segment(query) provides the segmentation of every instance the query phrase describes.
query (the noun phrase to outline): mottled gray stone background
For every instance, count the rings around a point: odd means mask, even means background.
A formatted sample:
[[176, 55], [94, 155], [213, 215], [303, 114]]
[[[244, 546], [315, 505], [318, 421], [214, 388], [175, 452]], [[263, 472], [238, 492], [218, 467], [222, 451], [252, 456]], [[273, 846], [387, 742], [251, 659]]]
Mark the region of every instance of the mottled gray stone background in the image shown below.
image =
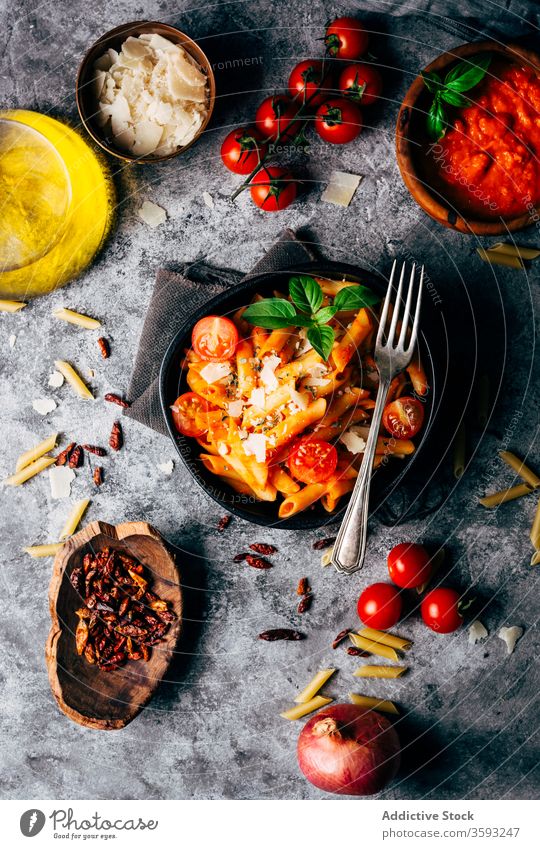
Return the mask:
[[[367, 19], [375, 33], [372, 48], [385, 70], [385, 100], [367, 115], [364, 135], [343, 150], [313, 144], [313, 156], [301, 166], [309, 186], [304, 198], [279, 216], [261, 214], [244, 194], [235, 205], [228, 199], [238, 180], [221, 167], [218, 148], [227, 128], [250, 118], [259, 99], [283, 86], [293, 63], [319, 51], [324, 24], [334, 14], [367, 5], [314, 0], [219, 3], [193, 2], [18, 2], [1, 5], [0, 105], [42, 110], [77, 122], [73, 82], [83, 51], [104, 31], [125, 21], [148, 18], [174, 23], [198, 39], [215, 61], [260, 57], [258, 64], [218, 73], [220, 96], [211, 130], [188, 154], [160, 167], [127, 167], [117, 174], [119, 224], [102, 255], [80, 280], [14, 315], [0, 316], [2, 449], [0, 475], [10, 473], [20, 452], [54, 429], [77, 441], [105, 443], [116, 411], [108, 405], [81, 403], [67, 386], [55, 391], [46, 387], [53, 359], [61, 356], [97, 373], [92, 383], [99, 397], [109, 390], [125, 391], [157, 268], [202, 258], [214, 264], [247, 271], [285, 226], [303, 230], [330, 257], [388, 270], [391, 258], [408, 251], [426, 264], [462, 342], [468, 342], [464, 366], [452, 361], [467, 387], [475, 375], [491, 368], [496, 408], [485, 432], [470, 431], [470, 463], [463, 479], [454, 482], [446, 460], [429, 490], [449, 489], [439, 512], [394, 529], [373, 520], [366, 571], [350, 580], [322, 567], [311, 545], [321, 534], [258, 530], [236, 519], [222, 535], [215, 530], [222, 511], [201, 492], [178, 464], [171, 478], [159, 473], [157, 463], [175, 455], [167, 439], [125, 419], [126, 450], [106, 461], [106, 483], [93, 496], [88, 518], [115, 522], [145, 518], [180, 547], [186, 597], [186, 638], [170, 679], [141, 716], [122, 732], [102, 733], [77, 727], [59, 712], [49, 690], [42, 652], [49, 626], [47, 595], [51, 561], [30, 559], [21, 552], [24, 545], [56, 539], [68, 511], [67, 502], [51, 500], [46, 475], [1, 496], [1, 793], [4, 798], [321, 798], [297, 770], [295, 748], [301, 723], [288, 723], [278, 716], [317, 669], [334, 663], [340, 669], [326, 690], [343, 701], [351, 690], [396, 698], [405, 713], [397, 724], [406, 748], [403, 769], [385, 798], [525, 798], [538, 796], [537, 667], [538, 571], [530, 568], [528, 531], [536, 508], [534, 495], [489, 513], [477, 505], [478, 496], [511, 483], [513, 475], [496, 458], [496, 450], [506, 444], [540, 468], [537, 445], [538, 387], [534, 316], [538, 303], [537, 265], [523, 273], [485, 268], [474, 251], [480, 241], [439, 228], [415, 206], [400, 179], [394, 156], [394, 125], [399, 101], [419, 68], [443, 50], [463, 41], [439, 16], [450, 8], [442, 3], [414, 17], [409, 4], [379, 2]], [[385, 556], [390, 546], [405, 538], [447, 546], [450, 583], [461, 588], [474, 587], [490, 636], [482, 646], [469, 646], [465, 630], [447, 637], [431, 634], [414, 615], [398, 629], [414, 640], [410, 674], [401, 681], [360, 684], [352, 675], [356, 660], [328, 647], [338, 630], [355, 622], [355, 598], [365, 583], [386, 578]], [[94, 335], [51, 319], [51, 309], [62, 304], [102, 318], [114, 352], [107, 364], [100, 359]], [[325, 205], [319, 196], [333, 168], [364, 174], [364, 180], [349, 210]], [[261, 574], [230, 562], [252, 540], [273, 541], [279, 548], [273, 571]], [[255, 638], [263, 628], [301, 625], [310, 638], [298, 644], [264, 644]], [[135, 212], [145, 198], [167, 209], [167, 223], [153, 232], [140, 221]], [[297, 579], [306, 573], [316, 593], [312, 611], [301, 618], [295, 612]], [[527, 630], [510, 658], [496, 630], [514, 623]], [[500, 21], [511, 34], [535, 34], [522, 18], [501, 11]], [[59, 407], [44, 420], [32, 409], [31, 400], [53, 393]], [[71, 499], [91, 493], [88, 469], [79, 471]], [[487, 4], [458, 3], [460, 21], [476, 26], [468, 17]], [[511, 8], [534, 22], [537, 4], [517, 3]], [[518, 237], [521, 243], [540, 244], [540, 234], [534, 226]], [[215, 199], [213, 210], [202, 202], [205, 189]], [[496, 22], [496, 7], [489, 6], [489, 26]]]

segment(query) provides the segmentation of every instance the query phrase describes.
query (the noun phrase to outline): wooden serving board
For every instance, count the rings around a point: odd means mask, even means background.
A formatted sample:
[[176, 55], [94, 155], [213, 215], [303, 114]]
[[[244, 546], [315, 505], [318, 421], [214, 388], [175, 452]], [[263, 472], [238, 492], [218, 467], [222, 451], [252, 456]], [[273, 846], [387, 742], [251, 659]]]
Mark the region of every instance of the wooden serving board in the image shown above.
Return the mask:
[[[67, 541], [55, 558], [49, 592], [49, 603], [52, 623], [45, 649], [46, 663], [52, 692], [61, 710], [72, 720], [86, 727], [103, 730], [113, 730], [123, 728], [135, 718], [152, 697], [169, 667], [179, 640], [182, 620], [182, 594], [179, 574], [174, 560], [159, 533], [147, 523], [141, 522], [124, 523], [116, 526], [97, 521], [90, 524]], [[107, 672], [89, 663], [76, 652], [75, 635], [78, 619], [75, 612], [81, 605], [81, 598], [68, 580], [72, 569], [81, 564], [85, 553], [99, 551], [106, 547], [120, 550], [135, 558], [146, 566], [151, 577], [151, 590], [169, 603], [177, 618], [171, 625], [162, 642], [154, 646], [149, 661], [130, 661], [116, 670]]]

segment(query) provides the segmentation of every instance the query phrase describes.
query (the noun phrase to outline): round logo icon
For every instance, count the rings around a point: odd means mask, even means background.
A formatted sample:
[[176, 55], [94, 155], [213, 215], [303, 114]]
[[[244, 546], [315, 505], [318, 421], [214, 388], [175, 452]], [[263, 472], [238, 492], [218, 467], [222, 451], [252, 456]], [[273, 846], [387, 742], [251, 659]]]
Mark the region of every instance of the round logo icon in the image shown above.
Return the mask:
[[45, 824], [46, 820], [45, 814], [40, 809], [29, 809], [23, 813], [20, 819], [20, 829], [23, 835], [27, 837], [32, 837], [40, 833]]

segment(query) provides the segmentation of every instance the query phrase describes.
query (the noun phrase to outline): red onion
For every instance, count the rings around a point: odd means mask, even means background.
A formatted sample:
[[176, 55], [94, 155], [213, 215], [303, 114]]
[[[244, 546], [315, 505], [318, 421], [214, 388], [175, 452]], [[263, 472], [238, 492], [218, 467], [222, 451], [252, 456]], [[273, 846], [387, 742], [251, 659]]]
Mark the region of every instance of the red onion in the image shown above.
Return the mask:
[[381, 714], [353, 704], [336, 704], [322, 710], [308, 721], [300, 733], [297, 750], [299, 766], [306, 778], [317, 787], [328, 792], [360, 796], [375, 794], [382, 790], [396, 775], [400, 762], [400, 745], [398, 735], [390, 721]]

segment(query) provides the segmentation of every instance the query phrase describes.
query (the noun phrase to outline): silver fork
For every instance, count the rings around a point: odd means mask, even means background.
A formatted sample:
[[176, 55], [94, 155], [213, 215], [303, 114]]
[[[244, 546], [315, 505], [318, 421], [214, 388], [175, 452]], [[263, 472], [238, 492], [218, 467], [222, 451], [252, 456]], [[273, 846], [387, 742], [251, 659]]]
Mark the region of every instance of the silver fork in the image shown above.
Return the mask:
[[[366, 549], [369, 506], [369, 497], [372, 469], [383, 411], [392, 379], [410, 364], [417, 342], [424, 272], [424, 266], [421, 267], [420, 279], [413, 314], [411, 310], [416, 273], [416, 264], [412, 265], [406, 298], [402, 297], [407, 264], [403, 263], [394, 303], [390, 327], [386, 333], [386, 325], [393, 292], [397, 260], [393, 264], [381, 315], [375, 346], [374, 358], [379, 374], [379, 386], [374, 410], [361, 466], [350, 501], [333, 549], [332, 563], [340, 573], [352, 574], [362, 567]], [[395, 339], [398, 322], [402, 322], [397, 342]], [[412, 328], [408, 339], [408, 326], [412, 314]]]

